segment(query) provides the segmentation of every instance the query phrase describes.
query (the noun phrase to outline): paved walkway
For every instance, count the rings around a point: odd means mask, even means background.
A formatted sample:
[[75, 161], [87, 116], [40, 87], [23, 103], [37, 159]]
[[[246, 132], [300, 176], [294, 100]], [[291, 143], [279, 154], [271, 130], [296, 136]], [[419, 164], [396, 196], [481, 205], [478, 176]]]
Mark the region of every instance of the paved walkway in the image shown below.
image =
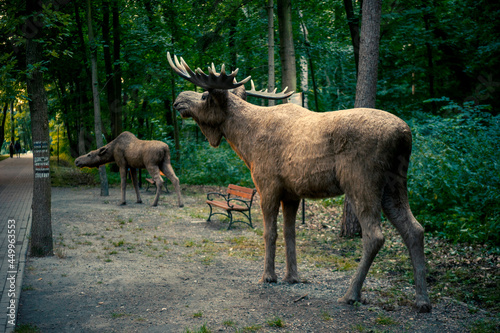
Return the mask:
[[[0, 162], [0, 287], [0, 332], [12, 332], [15, 326], [17, 311], [21, 289], [28, 246], [27, 233], [31, 226], [31, 211], [33, 187], [33, 155], [25, 154], [18, 158], [9, 158]], [[9, 253], [9, 244], [15, 244], [15, 248], [11, 248]], [[8, 237], [15, 234], [15, 240]]]

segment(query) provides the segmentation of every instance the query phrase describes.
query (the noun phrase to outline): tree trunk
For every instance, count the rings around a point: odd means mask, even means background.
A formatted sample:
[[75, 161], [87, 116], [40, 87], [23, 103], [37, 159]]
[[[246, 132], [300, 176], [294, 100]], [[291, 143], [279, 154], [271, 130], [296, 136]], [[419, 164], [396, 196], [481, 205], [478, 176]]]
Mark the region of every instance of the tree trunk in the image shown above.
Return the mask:
[[[268, 91], [271, 92], [275, 89], [275, 76], [274, 53], [274, 0], [268, 0], [267, 10], [268, 20]], [[268, 102], [268, 106], [272, 106], [275, 105], [275, 101], [270, 99]]]
[[[88, 30], [90, 49], [91, 66], [92, 86], [93, 97], [94, 107], [95, 129], [96, 145], [98, 149], [103, 146], [102, 130], [101, 123], [100, 101], [98, 83], [97, 70], [96, 51], [96, 47], [94, 40], [91, 17], [91, 4], [90, 0], [87, 0], [87, 14]], [[108, 183], [105, 166], [104, 165], [99, 167], [99, 172], [101, 187], [101, 196], [109, 196], [109, 190]]]
[[348, 22], [354, 54], [355, 59], [356, 73], [358, 73], [359, 69], [359, 61], [360, 45], [359, 22], [359, 18], [354, 15], [354, 11], [353, 7], [352, 0], [344, 0], [344, 5]]
[[7, 114], [8, 107], [8, 103], [6, 101], [2, 112], [3, 115], [2, 120], [2, 122], [0, 128], [0, 141], [3, 144], [5, 137], [5, 126]]
[[[315, 76], [314, 66], [310, 52], [310, 43], [308, 37], [308, 31], [302, 18], [302, 12], [299, 13], [301, 20], [301, 29], [303, 33], [304, 37], [304, 41], [307, 59], [307, 61], [303, 56], [301, 59], [301, 67], [303, 59], [304, 60], [306, 68], [308, 63], [311, 73], [311, 79], [313, 86], [313, 90], [315, 105], [315, 112], [319, 112], [318, 98], [316, 81]], [[304, 97], [304, 107], [308, 108], [307, 103], [307, 89], [303, 89]], [[306, 85], [307, 87], [307, 82]]]
[[279, 29], [280, 43], [280, 54], [282, 69], [282, 88], [287, 87], [289, 91], [297, 91], [296, 72], [296, 68], [295, 53], [293, 39], [292, 19], [291, 0], [277, 0], [278, 8], [277, 7], [278, 16]]
[[376, 103], [376, 97], [377, 77], [379, 53], [380, 26], [381, 14], [381, 0], [365, 0], [363, 6], [363, 11], [360, 44], [360, 52], [359, 69], [356, 90], [355, 108], [365, 107], [368, 108], [374, 108]]
[[[32, 223], [30, 239], [30, 254], [33, 256], [48, 256], [53, 255], [53, 243], [51, 221], [51, 189], [49, 165], [50, 157], [48, 110], [47, 98], [43, 80], [43, 73], [36, 68], [41, 59], [41, 53], [40, 46], [35, 38], [40, 38], [43, 23], [33, 21], [28, 23], [27, 26], [38, 27], [35, 31], [25, 33], [26, 41], [27, 87], [32, 127], [32, 137], [34, 142], [33, 153], [34, 180], [33, 187], [32, 214]], [[37, 0], [26, 0], [26, 9], [28, 13], [33, 15], [30, 19], [35, 20], [35, 14], [42, 10]]]
[[10, 120], [11, 138], [11, 142], [15, 142], [15, 128], [14, 111], [14, 102], [13, 99], [10, 103]]
[[[381, 10], [381, 0], [364, 0], [362, 11], [362, 19], [360, 45], [359, 71], [358, 73], [356, 91], [355, 108], [365, 107], [368, 108], [375, 108], [379, 49]], [[361, 232], [361, 227], [357, 218], [351, 206], [350, 199], [346, 194], [344, 204], [344, 212], [341, 223], [341, 236], [352, 237]]]
[[113, 71], [113, 66], [111, 56], [110, 24], [110, 20], [109, 1], [103, 1], [103, 16], [102, 31], [104, 44], [105, 44], [103, 49], [105, 66], [106, 77], [105, 84], [106, 88], [107, 102], [111, 123], [111, 139], [114, 139], [120, 133], [116, 134], [116, 127], [117, 127], [115, 115], [116, 115], [116, 104], [117, 106], [115, 95], [115, 81]]
[[118, 136], [123, 130], [122, 102], [121, 93], [122, 87], [121, 76], [120, 47], [121, 49], [119, 14], [118, 2], [114, 0], [112, 8], [113, 28], [113, 48], [114, 70], [113, 78], [114, 80], [114, 89], [115, 89], [113, 102], [114, 106], [114, 112], [112, 115], [112, 137], [114, 138]]

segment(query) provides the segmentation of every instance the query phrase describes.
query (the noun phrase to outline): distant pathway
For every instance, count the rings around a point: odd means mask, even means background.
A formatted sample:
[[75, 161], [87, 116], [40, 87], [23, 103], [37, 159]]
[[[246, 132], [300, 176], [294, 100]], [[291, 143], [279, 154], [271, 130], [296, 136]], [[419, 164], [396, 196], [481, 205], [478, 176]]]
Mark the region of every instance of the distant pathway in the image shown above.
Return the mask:
[[[0, 332], [12, 332], [16, 318], [28, 245], [27, 232], [31, 225], [31, 208], [33, 192], [33, 155], [25, 154], [18, 158], [9, 158], [0, 162], [0, 297]], [[9, 244], [16, 245], [11, 247], [11, 254], [9, 250]], [[9, 240], [9, 235], [15, 235], [15, 241], [12, 236]]]

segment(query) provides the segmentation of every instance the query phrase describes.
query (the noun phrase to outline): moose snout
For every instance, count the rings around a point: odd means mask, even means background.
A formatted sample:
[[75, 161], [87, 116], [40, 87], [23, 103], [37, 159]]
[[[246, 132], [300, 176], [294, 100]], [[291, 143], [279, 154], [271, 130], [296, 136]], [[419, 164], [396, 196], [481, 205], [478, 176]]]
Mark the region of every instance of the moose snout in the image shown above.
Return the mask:
[[75, 161], [75, 164], [76, 166], [81, 168], [82, 166], [82, 164], [80, 160], [79, 159], [78, 157]]

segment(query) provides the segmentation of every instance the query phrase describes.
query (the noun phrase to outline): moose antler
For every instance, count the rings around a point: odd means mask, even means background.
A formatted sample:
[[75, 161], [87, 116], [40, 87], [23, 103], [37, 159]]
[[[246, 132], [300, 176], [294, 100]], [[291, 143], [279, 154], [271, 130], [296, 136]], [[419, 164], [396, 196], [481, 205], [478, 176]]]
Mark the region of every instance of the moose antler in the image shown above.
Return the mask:
[[193, 72], [181, 56], [180, 58], [180, 62], [174, 54], [174, 60], [173, 62], [169, 52], [167, 52], [167, 57], [170, 65], [177, 74], [188, 81], [194, 83], [194, 84], [207, 90], [216, 89], [222, 89], [227, 90], [236, 88], [244, 84], [250, 80], [250, 76], [239, 82], [237, 82], [235, 78], [238, 72], [238, 68], [228, 75], [226, 74], [224, 65], [222, 65], [220, 74], [216, 72], [214, 64], [208, 68], [209, 75], [205, 74], [199, 67]]
[[257, 97], [268, 99], [277, 100], [284, 99], [289, 97], [295, 92], [293, 91], [287, 92], [285, 91], [289, 88], [288, 87], [284, 87], [286, 88], [280, 93], [276, 93], [277, 89], [276, 87], [273, 92], [266, 92], [265, 89], [258, 91], [256, 91], [255, 86], [253, 80], [251, 80], [251, 90], [246, 90], [247, 95]]

